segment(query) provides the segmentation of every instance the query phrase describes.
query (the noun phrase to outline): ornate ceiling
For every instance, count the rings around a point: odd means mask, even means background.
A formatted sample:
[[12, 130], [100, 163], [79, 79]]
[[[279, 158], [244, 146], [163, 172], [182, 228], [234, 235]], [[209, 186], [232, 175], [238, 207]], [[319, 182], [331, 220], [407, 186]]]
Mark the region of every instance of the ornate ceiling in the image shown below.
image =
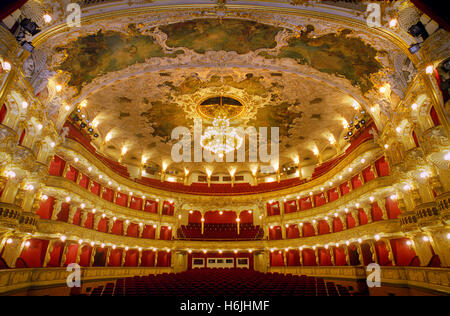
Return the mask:
[[[222, 13], [182, 11], [134, 14], [88, 22], [79, 29], [59, 34], [42, 44], [37, 51], [45, 51], [51, 57], [47, 59], [48, 69], [56, 74], [53, 80], [65, 83], [64, 96], [58, 101], [75, 109], [83, 100], [87, 105], [81, 111], [93, 124], [100, 137], [93, 140], [95, 146], [104, 154], [119, 161], [126, 146], [126, 153], [122, 158], [124, 163], [139, 166], [143, 157], [160, 166], [163, 161], [170, 162], [171, 134], [174, 127], [185, 126], [192, 129], [194, 119], [200, 118], [206, 126], [211, 125], [211, 116], [221, 111], [220, 106], [200, 106], [206, 100], [220, 96], [236, 100], [234, 106], [227, 104], [233, 126], [280, 127], [280, 166], [299, 155], [303, 165], [315, 165], [319, 160], [313, 153], [316, 147], [324, 160], [332, 158], [344, 148], [343, 136], [345, 122], [351, 121], [355, 114], [354, 104], [355, 100], [366, 109], [372, 101], [382, 79], [395, 81], [388, 71], [395, 69], [394, 60], [398, 55], [408, 60], [392, 43], [363, 29], [353, 29], [343, 23], [324, 19], [284, 14], [232, 10]], [[179, 169], [204, 170], [201, 164], [182, 164], [172, 166]], [[225, 164], [215, 164], [215, 172], [228, 170]], [[43, 91], [41, 99], [52, 99], [50, 91]], [[340, 143], [337, 147], [329, 143], [331, 135]], [[248, 170], [249, 165], [243, 163], [238, 170]]]

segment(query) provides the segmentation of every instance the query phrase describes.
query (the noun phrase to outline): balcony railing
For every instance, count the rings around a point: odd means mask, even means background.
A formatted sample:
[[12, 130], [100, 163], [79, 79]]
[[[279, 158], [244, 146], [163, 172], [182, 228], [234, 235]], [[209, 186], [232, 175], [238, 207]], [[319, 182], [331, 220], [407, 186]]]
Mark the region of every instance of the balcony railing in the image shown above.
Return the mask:
[[[45, 287], [54, 287], [61, 286], [68, 290], [66, 283], [68, 278], [72, 272], [67, 272], [65, 268], [43, 268], [39, 269], [20, 269], [0, 270], [0, 294], [15, 292], [25, 291], [30, 288]], [[152, 274], [173, 273], [173, 268], [112, 268], [82, 268], [80, 272], [83, 283], [94, 281], [98, 281], [115, 279], [136, 276], [143, 276]]]

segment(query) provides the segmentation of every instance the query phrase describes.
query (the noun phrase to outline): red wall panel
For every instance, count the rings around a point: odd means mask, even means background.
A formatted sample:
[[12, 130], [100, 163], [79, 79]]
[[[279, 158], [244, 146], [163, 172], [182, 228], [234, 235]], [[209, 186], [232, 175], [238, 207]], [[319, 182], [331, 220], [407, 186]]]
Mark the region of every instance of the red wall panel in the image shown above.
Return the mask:
[[61, 242], [57, 242], [53, 244], [53, 248], [50, 253], [50, 259], [48, 263], [47, 267], [60, 267], [62, 256], [64, 248], [64, 244]]
[[49, 175], [56, 176], [62, 176], [66, 162], [64, 160], [57, 156], [56, 155], [50, 165], [49, 171]]
[[158, 203], [155, 201], [151, 201], [147, 200], [145, 203], [145, 207], [144, 210], [145, 212], [154, 213], [156, 214], [157, 213]]
[[303, 230], [303, 237], [310, 237], [315, 236], [315, 231], [313, 225], [310, 223], [304, 223], [302, 228]]
[[340, 218], [334, 218], [333, 221], [333, 232], [339, 232], [343, 231], [343, 224]]
[[66, 255], [66, 260], [64, 264], [64, 266], [68, 266], [69, 264], [76, 263], [79, 244], [70, 244], [68, 247], [68, 249]]
[[377, 161], [376, 161], [375, 165], [379, 176], [382, 177], [389, 176], [390, 174], [390, 169], [385, 157], [382, 157], [382, 158]]
[[47, 197], [49, 198], [45, 201], [41, 201], [40, 204], [39, 210], [37, 211], [37, 215], [42, 219], [50, 219], [52, 215], [54, 206], [55, 199], [52, 197]]
[[109, 188], [105, 188], [102, 198], [107, 201], [112, 202], [113, 202], [114, 198], [114, 192], [113, 190]]
[[410, 240], [406, 238], [404, 238], [400, 239], [390, 240], [391, 245], [394, 256], [395, 261], [397, 266], [409, 266], [414, 258], [417, 256], [415, 252], [413, 247], [408, 246], [407, 243]]
[[311, 249], [305, 249], [302, 251], [303, 261], [303, 265], [306, 266], [317, 266], [315, 251]]
[[156, 229], [152, 226], [149, 225], [145, 225], [144, 228], [142, 238], [149, 239], [155, 239]]
[[82, 174], [80, 179], [79, 184], [82, 188], [87, 189], [88, 189], [89, 183], [90, 180], [88, 176], [84, 174]]
[[114, 267], [119, 267], [121, 266], [122, 252], [124, 252], [120, 249], [112, 249], [110, 254], [109, 265], [107, 266]]
[[30, 246], [23, 248], [20, 258], [24, 260], [28, 268], [42, 268], [45, 257], [46, 252], [49, 242], [48, 240], [30, 239]]
[[130, 208], [136, 210], [142, 210], [142, 208], [143, 200], [140, 198], [132, 197], [131, 200], [130, 204]]
[[304, 198], [300, 200], [300, 209], [301, 211], [308, 210], [312, 208], [311, 198], [309, 197], [305, 198]]
[[139, 225], [137, 224], [130, 224], [127, 231], [127, 236], [132, 237], [138, 237], [139, 235]]

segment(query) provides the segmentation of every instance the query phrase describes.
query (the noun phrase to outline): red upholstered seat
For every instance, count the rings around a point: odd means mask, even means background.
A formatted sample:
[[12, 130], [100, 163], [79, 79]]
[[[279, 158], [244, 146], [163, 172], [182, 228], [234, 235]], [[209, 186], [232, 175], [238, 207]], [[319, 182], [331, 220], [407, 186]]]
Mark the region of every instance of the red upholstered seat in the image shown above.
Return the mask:
[[200, 297], [233, 295], [247, 297], [272, 296], [351, 296], [350, 292], [347, 288], [332, 282], [326, 282], [320, 278], [273, 273], [266, 274], [244, 269], [196, 269], [177, 274], [166, 274], [120, 279], [114, 284], [109, 282], [105, 288], [101, 286], [96, 288], [91, 292], [91, 296], [165, 296], [202, 296]]

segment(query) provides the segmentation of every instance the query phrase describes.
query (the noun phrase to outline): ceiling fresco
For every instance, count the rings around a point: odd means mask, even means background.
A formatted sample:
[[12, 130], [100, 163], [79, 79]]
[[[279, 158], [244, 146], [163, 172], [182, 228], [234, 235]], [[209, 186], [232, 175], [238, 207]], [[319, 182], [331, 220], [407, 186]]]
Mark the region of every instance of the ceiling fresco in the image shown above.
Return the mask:
[[[280, 127], [281, 163], [299, 155], [306, 164], [315, 164], [317, 160], [312, 151], [318, 147], [325, 160], [339, 153], [329, 142], [330, 135], [341, 141], [345, 121], [350, 121], [356, 112], [352, 106], [354, 100], [349, 93], [362, 95], [373, 88], [371, 78], [383, 68], [378, 56], [385, 56], [386, 52], [376, 49], [347, 28], [338, 28], [325, 32], [308, 25], [295, 30], [242, 19], [201, 18], [155, 26], [151, 24], [129, 23], [123, 30], [98, 30], [54, 47], [54, 52], [62, 57], [55, 70], [66, 75], [73, 99], [83, 94], [88, 105], [84, 112], [91, 121], [97, 122], [99, 137], [94, 143], [103, 154], [118, 160], [123, 147], [128, 148], [122, 162], [138, 165], [142, 156], [150, 157], [148, 162], [157, 165], [170, 159], [171, 146], [177, 141], [171, 139], [172, 130], [179, 126], [193, 127], [194, 119], [200, 118], [207, 127], [215, 116], [224, 113], [232, 119], [232, 126]], [[276, 69], [279, 64], [311, 74], [306, 76]], [[221, 96], [230, 102], [221, 103], [210, 101]], [[235, 60], [248, 65], [231, 66]], [[110, 135], [111, 141], [104, 142], [106, 135]], [[338, 85], [328, 84], [334, 80]]]
[[158, 57], [173, 56], [178, 53], [165, 53], [162, 48], [154, 40], [152, 36], [143, 35], [137, 32], [134, 25], [130, 25], [128, 29], [128, 34], [109, 31], [104, 32], [100, 30], [97, 34], [81, 37], [64, 47], [57, 47], [56, 52], [65, 52], [66, 58], [60, 67], [60, 70], [65, 71], [71, 74], [70, 78], [69, 85], [75, 86], [79, 92], [83, 85], [89, 83], [95, 78], [104, 74], [122, 69], [137, 63], [143, 63], [148, 57]]
[[[338, 140], [343, 130], [343, 119], [350, 120], [354, 114], [351, 99], [348, 95], [332, 87], [291, 74], [284, 74], [277, 76], [267, 71], [256, 71], [247, 74], [243, 79], [233, 78], [231, 69], [215, 69], [208, 72], [191, 75], [185, 72], [157, 73], [153, 73], [114, 84], [98, 91], [87, 99], [89, 105], [86, 111], [88, 117], [99, 122], [98, 130], [102, 136], [112, 132], [113, 138], [102, 148], [102, 139], [96, 144], [108, 155], [118, 159], [124, 146], [128, 147], [128, 152], [124, 160], [131, 163], [140, 161], [140, 157], [145, 156], [158, 163], [164, 160], [170, 160], [171, 147], [177, 140], [171, 140], [172, 130], [179, 126], [192, 128], [194, 118], [203, 118], [198, 110], [211, 88], [217, 86], [218, 81], [227, 86], [235, 86], [233, 93], [245, 95], [241, 99], [248, 101], [242, 104], [245, 109], [233, 122], [238, 126], [275, 127], [280, 127], [280, 145], [281, 155], [287, 160], [295, 154], [300, 154], [304, 161], [314, 160], [311, 149], [316, 146], [322, 150], [328, 149], [331, 155], [337, 154], [334, 148], [330, 149], [328, 138], [331, 134]], [[183, 104], [176, 101], [178, 96], [186, 97], [187, 92], [197, 96], [199, 101], [191, 111]], [[252, 95], [262, 94], [263, 98], [258, 99], [246, 98], [247, 90]], [[221, 107], [213, 109], [213, 113], [221, 113]], [[204, 121], [204, 129], [208, 125], [208, 121]]]
[[240, 54], [244, 54], [264, 48], [275, 48], [277, 45], [276, 37], [283, 29], [276, 27], [251, 21], [227, 19], [198, 19], [159, 27], [168, 37], [166, 44], [170, 47], [184, 47], [189, 48], [200, 54], [203, 54], [208, 51], [234, 51]]
[[[290, 58], [301, 64], [306, 64], [322, 72], [333, 74], [347, 78], [353, 85], [358, 86], [365, 92], [371, 88], [370, 75], [376, 73], [382, 68], [380, 63], [376, 60], [377, 51], [360, 39], [348, 36], [353, 32], [346, 29], [338, 33], [328, 34], [319, 37], [310, 35], [314, 30], [314, 26], [308, 26], [305, 31], [300, 34], [252, 21], [225, 19], [199, 19], [190, 21], [161, 26], [157, 30], [158, 34], [163, 33], [165, 39], [163, 48], [155, 37], [156, 28], [152, 29], [149, 35], [145, 31], [139, 32], [139, 24], [129, 24], [126, 33], [110, 31], [98, 31], [98, 33], [82, 37], [64, 46], [57, 47], [56, 52], [65, 52], [65, 59], [58, 69], [70, 73], [69, 85], [75, 86], [79, 92], [83, 85], [89, 83], [96, 77], [125, 68], [138, 63], [143, 63], [146, 59], [154, 57], [175, 57], [186, 49], [192, 50], [199, 54], [204, 54], [209, 51], [217, 51], [236, 52], [240, 54], [245, 54], [255, 51], [266, 58], [274, 58], [281, 59]], [[284, 33], [288, 35], [288, 39], [281, 40], [278, 36]]]
[[[301, 36], [290, 38], [288, 46], [282, 47], [276, 58], [290, 58], [294, 59], [301, 64], [306, 64], [320, 71], [337, 75], [341, 75], [350, 80], [353, 85], [360, 87], [363, 92], [370, 90], [374, 86], [370, 80], [370, 75], [378, 72], [382, 67], [381, 63], [376, 59], [377, 51], [373, 48], [363, 43], [360, 39], [348, 37], [347, 36], [353, 32], [349, 30], [343, 30], [342, 32], [316, 37], [308, 36], [309, 32], [303, 32]], [[270, 53], [265, 56], [270, 58]]]

